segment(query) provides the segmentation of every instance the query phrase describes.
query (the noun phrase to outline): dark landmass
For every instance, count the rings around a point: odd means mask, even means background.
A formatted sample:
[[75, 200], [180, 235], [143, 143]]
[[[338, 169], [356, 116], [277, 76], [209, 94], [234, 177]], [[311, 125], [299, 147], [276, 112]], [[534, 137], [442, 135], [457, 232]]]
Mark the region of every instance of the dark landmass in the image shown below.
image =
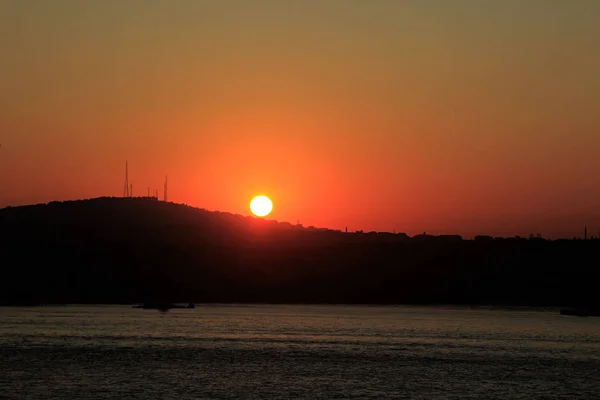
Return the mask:
[[558, 240], [478, 237], [474, 240], [464, 240], [459, 236], [440, 236], [381, 233], [344, 232], [295, 226], [291, 224], [198, 209], [148, 198], [101, 198], [97, 199], [0, 209], [0, 305], [62, 304], [190, 303], [230, 302], [382, 304], [434, 304], [560, 306], [596, 308], [600, 306], [596, 276], [600, 254], [600, 240]]

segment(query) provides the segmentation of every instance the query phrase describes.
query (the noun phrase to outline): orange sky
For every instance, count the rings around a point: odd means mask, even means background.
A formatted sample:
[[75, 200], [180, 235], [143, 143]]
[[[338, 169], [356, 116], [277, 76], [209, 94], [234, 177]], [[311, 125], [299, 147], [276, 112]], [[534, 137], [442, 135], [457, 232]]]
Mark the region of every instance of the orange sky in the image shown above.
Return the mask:
[[600, 228], [600, 78], [600, 3], [594, 0], [544, 1], [419, 0], [407, 1], [366, 0], [286, 2], [271, 0], [224, 0], [118, 1], [68, 0], [42, 1], [3, 0], [0, 7], [0, 206], [122, 194], [125, 159], [129, 161], [134, 194], [146, 194], [148, 186], [162, 189], [165, 172], [169, 175], [169, 200], [205, 208], [249, 215], [248, 203], [253, 194], [268, 194], [275, 203], [272, 219], [340, 229], [441, 233], [511, 235], [541, 232], [546, 237], [581, 235], [585, 223], [595, 235]]

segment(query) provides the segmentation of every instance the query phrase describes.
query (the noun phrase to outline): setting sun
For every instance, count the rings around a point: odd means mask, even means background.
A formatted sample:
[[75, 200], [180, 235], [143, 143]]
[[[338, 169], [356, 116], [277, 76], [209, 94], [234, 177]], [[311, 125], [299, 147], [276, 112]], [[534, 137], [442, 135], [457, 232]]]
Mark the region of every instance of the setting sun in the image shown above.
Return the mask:
[[254, 215], [259, 216], [257, 217], [262, 217], [266, 216], [272, 212], [273, 206], [272, 201], [268, 197], [260, 195], [252, 199], [250, 203], [250, 209]]

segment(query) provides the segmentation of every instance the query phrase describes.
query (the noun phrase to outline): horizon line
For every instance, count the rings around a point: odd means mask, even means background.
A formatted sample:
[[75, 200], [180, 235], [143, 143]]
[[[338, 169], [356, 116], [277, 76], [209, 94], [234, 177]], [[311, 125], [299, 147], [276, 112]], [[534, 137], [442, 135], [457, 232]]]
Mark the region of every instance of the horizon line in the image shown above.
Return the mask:
[[[478, 237], [482, 238], [501, 239], [548, 240], [546, 241], [561, 240], [595, 240], [600, 239], [600, 229], [597, 236], [591, 236], [588, 238], [586, 234], [588, 225], [584, 225], [584, 237], [573, 236], [572, 238], [562, 237], [557, 237], [553, 239], [548, 237], [543, 237], [539, 231], [535, 233], [531, 232], [527, 237], [519, 235], [503, 236], [483, 234], [483, 233], [467, 235], [463, 235], [455, 233], [445, 233], [429, 234], [425, 231], [410, 236], [407, 232], [398, 231], [395, 227], [392, 231], [381, 231], [373, 230], [365, 232], [363, 229], [349, 230], [339, 229], [327, 227], [319, 227], [311, 225], [305, 226], [299, 223], [295, 224], [289, 221], [283, 221], [250, 215], [238, 214], [230, 211], [214, 210], [191, 205], [184, 203], [178, 203], [170, 201], [160, 201], [158, 196], [135, 196], [131, 197], [111, 196], [104, 196], [85, 198], [62, 200], [55, 200], [31, 204], [8, 205], [4, 207], [0, 208], [0, 211], [11, 208], [27, 207], [47, 205], [54, 203], [65, 203], [83, 201], [89, 201], [105, 199], [133, 201], [138, 200], [150, 200], [182, 206], [189, 207], [202, 211], [229, 214], [240, 217], [286, 224], [305, 229], [323, 230], [348, 234], [377, 234], [404, 235], [410, 238], [422, 236], [438, 237], [443, 236], [452, 236], [459, 237], [463, 240], [474, 240]], [[465, 239], [467, 237], [472, 239]]]

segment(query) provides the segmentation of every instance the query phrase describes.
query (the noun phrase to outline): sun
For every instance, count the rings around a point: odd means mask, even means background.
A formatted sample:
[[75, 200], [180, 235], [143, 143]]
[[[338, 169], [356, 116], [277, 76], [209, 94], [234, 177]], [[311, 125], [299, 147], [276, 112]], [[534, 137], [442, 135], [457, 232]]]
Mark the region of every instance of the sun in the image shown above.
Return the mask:
[[271, 213], [273, 207], [273, 203], [268, 197], [261, 195], [262, 196], [257, 196], [252, 199], [250, 203], [250, 209], [253, 214], [259, 217], [264, 217]]

